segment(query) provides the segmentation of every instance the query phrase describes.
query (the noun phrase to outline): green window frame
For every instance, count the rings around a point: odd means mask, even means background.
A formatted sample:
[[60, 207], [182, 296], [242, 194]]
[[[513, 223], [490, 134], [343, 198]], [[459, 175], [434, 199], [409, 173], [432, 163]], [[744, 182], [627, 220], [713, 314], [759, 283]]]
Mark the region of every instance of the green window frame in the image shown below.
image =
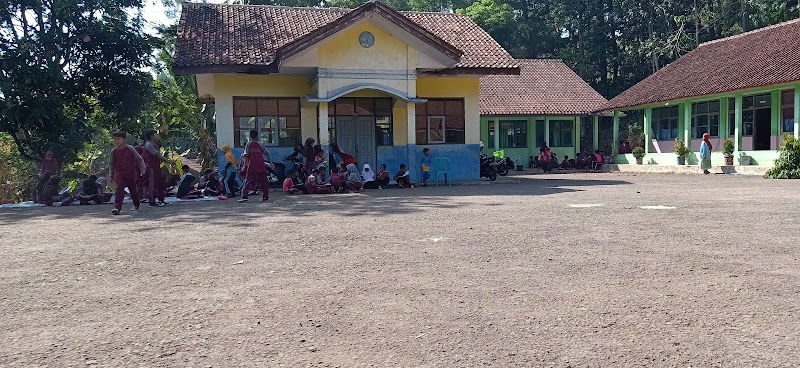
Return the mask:
[[511, 148], [527, 148], [527, 120], [508, 120], [508, 121], [499, 121], [499, 143], [500, 149]]
[[782, 133], [794, 133], [794, 89], [781, 91], [781, 117]]
[[551, 120], [549, 130], [550, 135], [549, 139], [550, 147], [574, 147], [574, 120]]
[[704, 133], [708, 133], [712, 137], [719, 137], [720, 119], [720, 104], [719, 100], [713, 100], [709, 101], [699, 102], [692, 104], [692, 121], [691, 130], [693, 139], [701, 139]]
[[655, 138], [660, 141], [668, 141], [675, 140], [678, 136], [678, 131], [679, 111], [677, 106], [672, 107], [666, 107], [653, 109], [652, 114], [651, 130]]
[[496, 124], [494, 120], [490, 120], [487, 124], [487, 138], [488, 142], [485, 142], [485, 146], [489, 149], [495, 149], [495, 143], [494, 141], [495, 137], [495, 133], [494, 129], [495, 125]]

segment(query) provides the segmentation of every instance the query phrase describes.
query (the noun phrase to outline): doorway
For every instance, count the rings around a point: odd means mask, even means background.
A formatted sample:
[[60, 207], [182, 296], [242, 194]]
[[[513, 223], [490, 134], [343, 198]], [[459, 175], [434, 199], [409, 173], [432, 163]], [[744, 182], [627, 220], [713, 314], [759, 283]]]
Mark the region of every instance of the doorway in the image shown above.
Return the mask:
[[375, 116], [338, 116], [335, 118], [337, 142], [341, 150], [355, 157], [359, 167], [366, 163], [373, 167], [375, 166], [376, 158], [376, 151]]
[[767, 108], [765, 109], [758, 109], [755, 113], [755, 128], [753, 133], [754, 135], [754, 150], [771, 150], [771, 128], [772, 126], [771, 109]]

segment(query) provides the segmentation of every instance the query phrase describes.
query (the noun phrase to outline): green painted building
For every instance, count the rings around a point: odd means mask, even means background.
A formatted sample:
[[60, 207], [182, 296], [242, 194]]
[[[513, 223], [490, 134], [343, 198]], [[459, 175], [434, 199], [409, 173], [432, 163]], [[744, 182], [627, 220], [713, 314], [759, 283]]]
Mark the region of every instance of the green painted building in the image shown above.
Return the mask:
[[[561, 160], [565, 155], [574, 158], [580, 150], [580, 118], [590, 116], [608, 101], [604, 98], [560, 60], [538, 59], [536, 60], [518, 60], [521, 75], [497, 75], [482, 77], [480, 83], [481, 125], [480, 139], [485, 144], [484, 153], [503, 149], [506, 155], [519, 164], [527, 164], [529, 156], [539, 155], [539, 148], [547, 143]], [[593, 142], [597, 150], [598, 120], [595, 115]]]
[[600, 109], [614, 114], [614, 162], [623, 164], [636, 162], [632, 154], [619, 154], [618, 146], [620, 141], [619, 114], [628, 111], [643, 111], [641, 124], [644, 128], [645, 164], [677, 165], [674, 145], [676, 137], [685, 142], [692, 152], [687, 159], [689, 164], [697, 164], [701, 140], [704, 133], [711, 135], [713, 165], [724, 165], [724, 156], [721, 151], [724, 141], [730, 139], [735, 145], [735, 164], [745, 164], [770, 166], [778, 156], [778, 150], [785, 134], [800, 135], [800, 108], [800, 19], [703, 44], [611, 100]]

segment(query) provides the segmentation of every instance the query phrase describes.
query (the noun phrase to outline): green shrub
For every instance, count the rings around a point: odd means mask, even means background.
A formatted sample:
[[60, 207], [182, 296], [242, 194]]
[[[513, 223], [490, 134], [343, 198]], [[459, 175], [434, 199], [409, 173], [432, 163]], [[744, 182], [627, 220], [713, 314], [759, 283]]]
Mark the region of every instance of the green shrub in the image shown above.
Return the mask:
[[774, 165], [765, 175], [766, 178], [779, 179], [800, 179], [800, 141], [789, 135], [785, 135], [781, 145], [779, 158], [775, 161]]
[[36, 168], [31, 162], [23, 158], [19, 153], [16, 145], [8, 135], [0, 134], [0, 204], [5, 203], [11, 203], [29, 200], [30, 198], [31, 189], [35, 183]]
[[680, 157], [684, 157], [688, 155], [690, 152], [689, 150], [683, 141], [677, 138], [675, 140], [674, 151], [676, 155]]
[[643, 158], [645, 155], [645, 150], [641, 147], [637, 147], [632, 150], [632, 153], [635, 158]]
[[722, 150], [724, 155], [729, 156], [733, 154], [734, 150], [734, 142], [729, 139], [725, 139], [727, 140], [723, 143], [723, 147]]

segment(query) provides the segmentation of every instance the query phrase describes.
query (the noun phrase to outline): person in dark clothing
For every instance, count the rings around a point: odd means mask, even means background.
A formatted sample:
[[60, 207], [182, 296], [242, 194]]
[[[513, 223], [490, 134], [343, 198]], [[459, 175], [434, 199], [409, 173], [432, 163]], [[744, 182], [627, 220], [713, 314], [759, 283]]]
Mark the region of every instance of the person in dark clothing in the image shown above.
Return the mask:
[[177, 186], [178, 186], [176, 197], [180, 199], [194, 199], [202, 197], [203, 193], [195, 188], [194, 184], [195, 180], [195, 177], [187, 165], [183, 165], [182, 169], [185, 173], [183, 178], [180, 181]]
[[138, 211], [140, 204], [140, 199], [136, 184], [136, 176], [145, 172], [146, 166], [144, 160], [136, 151], [133, 147], [125, 143], [126, 134], [122, 132], [114, 132], [112, 135], [115, 147], [111, 152], [111, 157], [109, 171], [111, 180], [116, 184], [115, 189], [115, 207], [111, 213], [118, 216], [121, 212], [121, 208], [125, 194], [125, 187], [129, 190], [134, 206], [130, 211]]
[[246, 175], [246, 182], [242, 191], [242, 199], [239, 200], [240, 203], [248, 202], [249, 192], [260, 186], [262, 193], [262, 201], [267, 201], [269, 198], [269, 181], [267, 173], [267, 164], [274, 170], [274, 168], [267, 149], [259, 140], [259, 135], [257, 130], [251, 130], [249, 134], [251, 140], [245, 145], [243, 156], [246, 156], [244, 168]]
[[97, 178], [95, 175], [91, 175], [83, 180], [79, 188], [79, 193], [76, 197], [81, 205], [94, 205], [103, 203], [104, 199], [104, 194], [102, 190], [97, 182]]

